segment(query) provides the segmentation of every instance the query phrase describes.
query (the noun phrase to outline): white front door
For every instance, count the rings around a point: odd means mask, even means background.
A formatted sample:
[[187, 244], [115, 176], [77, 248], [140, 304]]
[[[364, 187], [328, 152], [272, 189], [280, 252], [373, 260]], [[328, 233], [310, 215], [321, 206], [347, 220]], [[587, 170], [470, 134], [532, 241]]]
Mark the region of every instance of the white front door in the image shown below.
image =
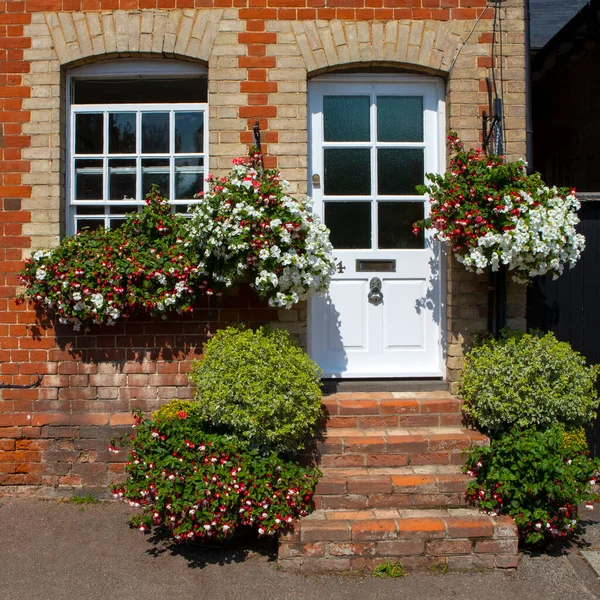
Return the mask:
[[424, 197], [416, 193], [415, 186], [424, 182], [424, 173], [442, 171], [445, 152], [443, 142], [444, 120], [443, 84], [436, 78], [390, 75], [338, 75], [311, 81], [309, 90], [311, 158], [309, 170], [309, 194], [313, 197], [315, 209], [330, 229], [337, 269], [327, 297], [312, 299], [309, 308], [309, 351], [328, 377], [441, 377], [445, 372], [441, 338], [444, 315], [442, 300], [442, 278], [439, 246], [427, 235], [413, 233], [411, 224], [424, 217], [428, 208]]

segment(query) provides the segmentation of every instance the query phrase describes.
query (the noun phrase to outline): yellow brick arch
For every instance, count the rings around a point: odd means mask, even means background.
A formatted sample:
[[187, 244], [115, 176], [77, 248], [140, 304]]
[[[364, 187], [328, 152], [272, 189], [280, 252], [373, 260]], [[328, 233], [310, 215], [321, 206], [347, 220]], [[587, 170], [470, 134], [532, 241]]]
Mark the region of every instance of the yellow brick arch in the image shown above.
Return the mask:
[[448, 73], [458, 52], [464, 31], [464, 23], [453, 21], [394, 21], [380, 22], [331, 20], [333, 21], [292, 21], [292, 28], [310, 76], [328, 71], [354, 67], [383, 67], [390, 66], [441, 75]]
[[160, 56], [196, 60], [208, 62], [224, 11], [220, 9], [208, 10], [121, 10], [106, 12], [49, 12], [44, 15], [52, 40], [53, 48], [61, 65], [75, 66], [96, 59], [112, 58], [116, 56]]

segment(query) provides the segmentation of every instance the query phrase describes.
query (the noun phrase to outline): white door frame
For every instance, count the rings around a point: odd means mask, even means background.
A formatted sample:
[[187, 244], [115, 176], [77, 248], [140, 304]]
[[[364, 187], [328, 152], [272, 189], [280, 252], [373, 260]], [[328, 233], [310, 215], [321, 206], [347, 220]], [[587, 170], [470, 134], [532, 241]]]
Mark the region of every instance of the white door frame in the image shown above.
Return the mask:
[[[322, 152], [322, 148], [312, 147], [314, 133], [321, 125], [316, 119], [322, 119], [315, 101], [323, 95], [314, 91], [323, 84], [336, 85], [337, 89], [348, 87], [348, 91], [354, 91], [350, 86], [356, 86], [355, 93], [360, 94], [360, 85], [373, 84], [381, 84], [385, 85], [402, 84], [402, 93], [422, 95], [425, 90], [436, 99], [435, 112], [437, 119], [434, 131], [425, 132], [425, 141], [429, 135], [429, 148], [432, 143], [438, 146], [434, 157], [437, 163], [436, 168], [425, 168], [426, 172], [434, 170], [444, 173], [446, 156], [445, 147], [445, 117], [444, 84], [440, 78], [425, 76], [402, 74], [340, 74], [323, 75], [313, 80], [312, 86], [309, 80], [308, 99], [309, 139], [308, 192], [311, 197], [320, 194], [320, 190], [314, 187], [312, 177], [316, 171], [313, 163], [315, 155]], [[434, 249], [439, 273], [436, 287], [440, 291], [437, 295], [439, 305], [435, 308], [439, 311], [439, 342], [435, 364], [430, 364], [424, 369], [412, 367], [408, 370], [400, 368], [396, 371], [359, 372], [355, 369], [351, 372], [325, 372], [325, 376], [334, 378], [375, 377], [395, 378], [400, 377], [444, 377], [446, 372], [445, 332], [446, 326], [446, 275], [445, 254], [439, 244], [433, 240], [429, 232], [426, 236], [426, 243]], [[309, 301], [308, 343], [309, 352], [313, 352], [315, 339], [314, 324], [311, 318], [316, 301]], [[428, 206], [426, 202], [424, 214], [428, 214]]]

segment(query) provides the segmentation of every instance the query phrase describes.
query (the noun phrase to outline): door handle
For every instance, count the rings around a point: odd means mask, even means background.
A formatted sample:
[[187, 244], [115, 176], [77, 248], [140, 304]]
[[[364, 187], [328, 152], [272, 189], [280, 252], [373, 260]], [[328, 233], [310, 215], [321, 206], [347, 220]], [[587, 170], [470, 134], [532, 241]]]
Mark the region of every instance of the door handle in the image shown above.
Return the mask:
[[381, 290], [382, 284], [381, 279], [377, 277], [373, 277], [370, 281], [369, 286], [368, 301], [372, 304], [376, 306], [383, 302], [383, 294]]

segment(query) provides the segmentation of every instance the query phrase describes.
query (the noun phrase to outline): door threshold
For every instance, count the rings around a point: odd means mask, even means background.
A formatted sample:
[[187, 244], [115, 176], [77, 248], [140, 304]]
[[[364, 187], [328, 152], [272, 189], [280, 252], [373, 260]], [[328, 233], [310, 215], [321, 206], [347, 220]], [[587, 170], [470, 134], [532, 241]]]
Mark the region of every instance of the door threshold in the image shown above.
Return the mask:
[[438, 378], [388, 379], [323, 379], [321, 385], [324, 395], [347, 392], [382, 392], [437, 391], [448, 391], [449, 387], [448, 382]]

